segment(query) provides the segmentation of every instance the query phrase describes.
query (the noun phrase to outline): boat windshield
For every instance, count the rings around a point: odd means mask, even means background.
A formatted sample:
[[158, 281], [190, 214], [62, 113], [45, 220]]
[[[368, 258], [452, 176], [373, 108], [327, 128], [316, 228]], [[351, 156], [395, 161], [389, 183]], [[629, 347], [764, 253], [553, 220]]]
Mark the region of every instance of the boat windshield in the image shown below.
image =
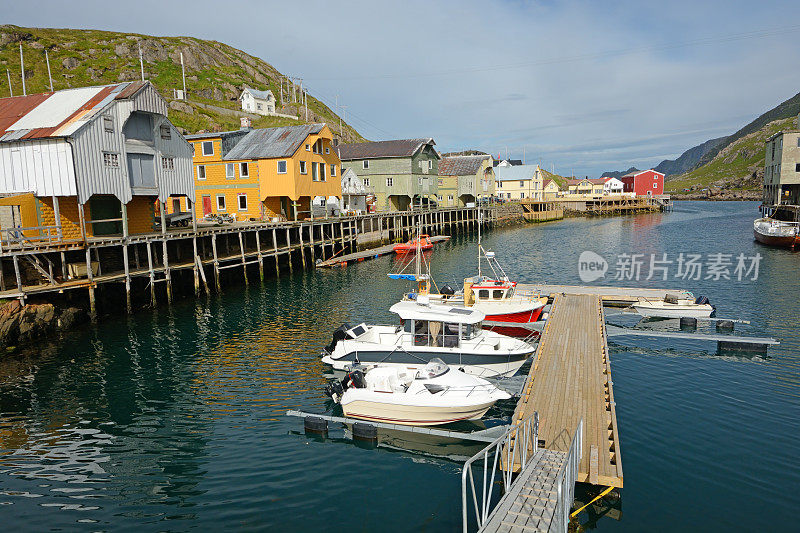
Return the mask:
[[424, 368], [420, 370], [419, 377], [422, 379], [431, 379], [445, 374], [450, 368], [439, 358], [433, 358], [426, 364]]

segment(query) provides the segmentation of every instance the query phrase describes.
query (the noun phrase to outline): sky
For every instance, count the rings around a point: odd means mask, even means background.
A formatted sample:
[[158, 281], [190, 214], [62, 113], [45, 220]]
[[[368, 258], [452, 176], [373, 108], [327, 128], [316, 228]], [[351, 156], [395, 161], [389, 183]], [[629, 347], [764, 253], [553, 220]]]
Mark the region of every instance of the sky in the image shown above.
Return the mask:
[[603, 171], [651, 167], [709, 139], [730, 134], [757, 116], [800, 91], [800, 2], [794, 1], [564, 1], [407, 0], [271, 2], [240, 0], [235, 2], [147, 0], [133, 2], [85, 1], [0, 0], [0, 22], [23, 26], [89, 28], [166, 36], [185, 35], [224, 42], [265, 60], [285, 74], [302, 77], [311, 94], [334, 108], [337, 96], [348, 121], [370, 140], [433, 137], [440, 152], [478, 149], [502, 157], [518, 158], [564, 175], [599, 176]]

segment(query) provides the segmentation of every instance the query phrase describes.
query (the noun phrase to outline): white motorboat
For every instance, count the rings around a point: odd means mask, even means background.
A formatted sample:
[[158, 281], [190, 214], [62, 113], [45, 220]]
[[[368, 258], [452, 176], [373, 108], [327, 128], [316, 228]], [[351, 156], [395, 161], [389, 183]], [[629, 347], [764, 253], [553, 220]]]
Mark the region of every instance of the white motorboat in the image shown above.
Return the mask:
[[426, 295], [419, 295], [416, 300], [397, 302], [389, 310], [399, 316], [401, 324], [396, 326], [360, 324], [354, 327], [344, 325], [335, 331], [332, 343], [326, 348], [322, 361], [332, 366], [334, 370], [347, 370], [356, 363], [369, 366], [397, 365], [410, 371], [419, 370], [435, 357], [442, 359], [445, 364], [462, 369], [469, 374], [487, 377], [513, 375], [534, 352], [534, 347], [522, 340], [516, 339], [492, 331], [481, 329], [485, 314], [477, 309], [431, 303]]
[[714, 316], [715, 312], [715, 307], [711, 305], [706, 297], [701, 296], [696, 298], [690, 293], [682, 294], [668, 294], [662, 299], [654, 299], [642, 298], [631, 306], [639, 314], [646, 317], [675, 318], [708, 318]]
[[376, 366], [363, 373], [359, 370], [350, 371], [341, 382], [335, 381], [326, 388], [326, 393], [335, 401], [341, 404], [345, 417], [404, 425], [416, 425], [423, 426], [438, 425], [465, 420], [478, 420], [499, 400], [511, 398], [509, 394], [499, 389], [484, 379], [470, 375], [458, 369], [449, 367], [440, 359], [434, 358], [419, 370], [409, 370], [396, 366]]

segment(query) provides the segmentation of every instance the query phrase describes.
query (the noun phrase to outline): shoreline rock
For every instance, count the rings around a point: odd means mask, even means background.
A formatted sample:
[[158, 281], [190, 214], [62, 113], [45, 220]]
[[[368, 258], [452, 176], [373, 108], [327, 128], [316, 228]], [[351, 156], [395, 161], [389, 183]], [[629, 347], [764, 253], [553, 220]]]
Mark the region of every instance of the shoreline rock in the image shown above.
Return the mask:
[[24, 305], [15, 299], [0, 303], [0, 347], [10, 351], [18, 346], [42, 339], [55, 333], [64, 331], [74, 328], [77, 323], [86, 318], [86, 311], [75, 306], [65, 307], [58, 307], [51, 303], [31, 303]]

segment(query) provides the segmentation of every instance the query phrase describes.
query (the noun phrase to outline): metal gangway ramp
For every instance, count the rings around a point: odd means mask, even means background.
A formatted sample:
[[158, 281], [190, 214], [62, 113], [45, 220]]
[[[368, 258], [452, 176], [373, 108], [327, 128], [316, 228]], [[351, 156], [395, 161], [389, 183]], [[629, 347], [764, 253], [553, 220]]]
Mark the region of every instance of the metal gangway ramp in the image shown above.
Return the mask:
[[511, 422], [518, 423], [538, 411], [541, 421], [537, 431], [540, 446], [550, 451], [567, 452], [573, 439], [573, 430], [583, 421], [582, 458], [578, 470], [577, 481], [606, 486], [623, 487], [623, 477], [611, 371], [601, 296], [596, 294], [557, 294], [542, 334], [535, 361], [532, 365]]

